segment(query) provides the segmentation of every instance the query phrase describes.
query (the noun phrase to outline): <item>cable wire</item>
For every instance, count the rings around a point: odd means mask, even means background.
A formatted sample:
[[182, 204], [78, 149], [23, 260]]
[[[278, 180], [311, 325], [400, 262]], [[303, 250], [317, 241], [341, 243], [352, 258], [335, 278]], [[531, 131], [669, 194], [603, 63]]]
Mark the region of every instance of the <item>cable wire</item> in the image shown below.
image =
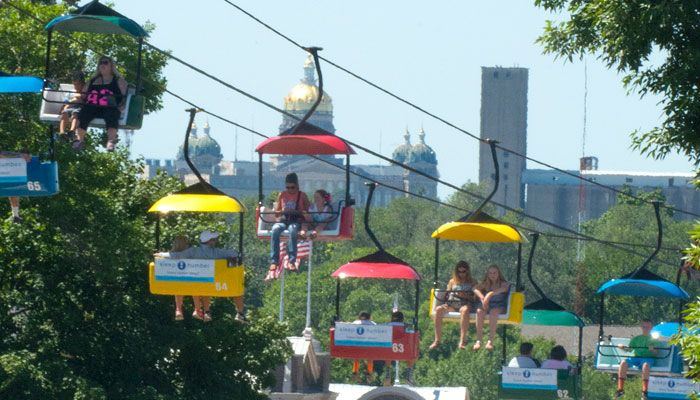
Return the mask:
[[[346, 68], [325, 57], [319, 55], [319, 59], [372, 87], [397, 100], [421, 112], [466, 135], [483, 143], [485, 143], [484, 139], [458, 126], [430, 111], [406, 99]], [[531, 157], [524, 154], [501, 145], [495, 146], [503, 151], [506, 151], [524, 159], [588, 183], [614, 192], [614, 193], [626, 195], [634, 199], [645, 203], [652, 204], [652, 201], [643, 198], [614, 187], [603, 184], [592, 179], [586, 178], [581, 175], [555, 166], [546, 162]], [[269, 30], [295, 46], [303, 50], [305, 47], [291, 38], [263, 21], [251, 13], [229, 0], [222, 0], [238, 10]], [[672, 211], [700, 218], [700, 214], [665, 204], [662, 207]]]
[[[650, 248], [655, 247], [649, 245], [609, 241], [596, 238], [592, 236], [579, 233], [575, 231], [524, 213], [495, 202], [491, 202], [497, 205], [526, 217], [575, 235], [575, 237], [538, 232], [544, 235], [566, 239], [580, 239], [595, 242], [642, 257], [646, 255], [622, 246]], [[206, 114], [237, 127], [264, 138], [269, 138], [269, 136], [228, 119], [218, 114], [208, 111], [195, 103], [171, 91], [156, 81], [146, 80], [165, 92], [191, 106], [202, 109]], [[484, 196], [463, 189], [417, 170], [411, 167], [395, 161], [352, 142], [345, 140], [350, 144], [377, 157], [398, 165], [403, 168], [419, 174], [427, 178], [441, 183], [473, 197], [483, 200]], [[411, 192], [376, 180], [370, 177], [351, 171], [353, 175], [379, 184], [384, 187], [451, 208], [465, 212], [470, 211], [423, 195]], [[220, 83], [248, 97], [277, 111], [299, 120], [299, 118], [264, 101], [221, 80]], [[219, 79], [193, 66], [152, 45], [147, 45], [153, 49], [219, 82]], [[42, 24], [43, 21], [29, 12], [7, 1], [7, 4]], [[92, 49], [84, 43], [62, 32], [64, 36], [80, 44], [99, 55], [108, 55], [105, 53]], [[312, 155], [307, 156], [327, 163], [337, 168], [344, 168], [331, 162]], [[535, 229], [518, 225], [513, 225], [518, 228], [530, 231], [539, 232]], [[678, 265], [657, 259], [660, 263], [675, 267]], [[675, 251], [680, 251], [681, 249], [665, 247], [664, 250]]]

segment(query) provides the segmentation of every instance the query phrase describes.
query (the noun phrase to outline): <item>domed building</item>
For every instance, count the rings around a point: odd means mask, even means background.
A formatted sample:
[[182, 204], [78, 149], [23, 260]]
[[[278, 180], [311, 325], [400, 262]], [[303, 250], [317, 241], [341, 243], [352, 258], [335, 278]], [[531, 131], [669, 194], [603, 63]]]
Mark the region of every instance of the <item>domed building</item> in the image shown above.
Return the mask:
[[[198, 136], [196, 123], [193, 122], [189, 142], [189, 155], [193, 163], [202, 174], [218, 174], [219, 164], [223, 158], [220, 146], [217, 141], [209, 135], [210, 129], [208, 122], [206, 122], [203, 129], [203, 135]], [[186, 163], [184, 156], [184, 145], [180, 145], [175, 164], [178, 172], [190, 173], [189, 167]]]
[[[304, 76], [298, 84], [294, 86], [284, 98], [284, 110], [300, 119], [301, 119], [312, 106], [317, 99], [319, 94], [315, 73], [315, 65], [311, 55], [309, 55], [304, 64]], [[333, 109], [332, 98], [324, 91], [321, 101], [308, 122], [330, 133], [335, 134], [335, 129], [333, 122]], [[286, 132], [293, 128], [299, 121], [287, 115], [283, 115], [283, 120], [279, 128], [280, 133]]]
[[[310, 195], [320, 188], [331, 192], [334, 202], [345, 198], [345, 159], [334, 155], [321, 155], [316, 158], [292, 155], [274, 155], [263, 163], [263, 194], [284, 189], [284, 177], [288, 172], [298, 173], [300, 188]], [[249, 161], [222, 161], [221, 146], [209, 135], [210, 129], [207, 122], [202, 135], [198, 134], [197, 127], [193, 124], [189, 145], [190, 157], [204, 178], [217, 188], [240, 199], [258, 196], [258, 170], [257, 155]], [[375, 164], [352, 164], [351, 170], [359, 175], [350, 175], [350, 194], [358, 207], [363, 207], [369, 191], [364, 183], [368, 178], [381, 183], [374, 195], [373, 205], [380, 207], [388, 205], [393, 199], [408, 196], [402, 192], [389, 188], [393, 187], [432, 197], [437, 197], [437, 184], [433, 181], [395, 165], [381, 162]], [[304, 77], [283, 99], [285, 111], [299, 118], [303, 117], [318, 97], [318, 90], [313, 60], [310, 56], [304, 62]], [[395, 149], [392, 155], [393, 159], [437, 177], [437, 161], [435, 153], [425, 142], [425, 133], [421, 128], [418, 144], [412, 145], [408, 127], [403, 136], [405, 141]], [[196, 179], [184, 160], [184, 153], [181, 145], [176, 160], [168, 160], [162, 165], [160, 160], [146, 160], [145, 176], [152, 177], [160, 170], [180, 177], [188, 184], [196, 183]], [[334, 111], [331, 97], [324, 92], [321, 102], [309, 120], [310, 124], [335, 135], [333, 116]], [[279, 128], [280, 132], [286, 132], [295, 127], [298, 121], [284, 114]]]
[[410, 133], [407, 127], [405, 132], [404, 137], [405, 142], [397, 147], [392, 154], [392, 159], [398, 162], [405, 163], [409, 161], [411, 154], [412, 150], [412, 146], [410, 142]]

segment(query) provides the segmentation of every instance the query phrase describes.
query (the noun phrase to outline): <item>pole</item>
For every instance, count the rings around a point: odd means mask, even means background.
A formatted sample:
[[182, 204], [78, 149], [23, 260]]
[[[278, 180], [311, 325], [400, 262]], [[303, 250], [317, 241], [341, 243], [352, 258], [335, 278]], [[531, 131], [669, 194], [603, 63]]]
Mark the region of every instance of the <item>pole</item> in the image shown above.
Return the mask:
[[280, 294], [279, 315], [279, 320], [281, 323], [284, 319], [284, 300], [285, 278], [285, 269], [282, 265], [281, 267], [280, 280]]
[[307, 287], [306, 310], [306, 317], [305, 334], [308, 332], [310, 335], [311, 327], [311, 295], [312, 263], [313, 241], [309, 241], [309, 253], [307, 263], [308, 267], [307, 276]]

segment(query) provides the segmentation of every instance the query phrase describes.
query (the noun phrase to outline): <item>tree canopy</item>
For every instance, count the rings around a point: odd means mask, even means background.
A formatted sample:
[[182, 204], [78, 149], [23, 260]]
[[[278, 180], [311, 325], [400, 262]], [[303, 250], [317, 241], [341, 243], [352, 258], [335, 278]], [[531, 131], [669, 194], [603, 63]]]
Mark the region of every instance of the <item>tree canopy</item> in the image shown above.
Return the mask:
[[679, 152], [697, 165], [700, 161], [700, 138], [697, 133], [700, 129], [700, 98], [697, 94], [700, 77], [700, 5], [697, 1], [613, 0], [535, 0], [536, 5], [549, 11], [564, 14], [564, 21], [547, 21], [543, 34], [537, 41], [544, 46], [544, 51], [569, 60], [589, 54], [597, 56], [609, 67], [623, 74], [624, 85], [641, 96], [651, 94], [660, 96], [664, 112], [664, 119], [661, 125], [647, 132], [633, 132], [633, 147], [654, 158], [662, 158], [673, 152]]

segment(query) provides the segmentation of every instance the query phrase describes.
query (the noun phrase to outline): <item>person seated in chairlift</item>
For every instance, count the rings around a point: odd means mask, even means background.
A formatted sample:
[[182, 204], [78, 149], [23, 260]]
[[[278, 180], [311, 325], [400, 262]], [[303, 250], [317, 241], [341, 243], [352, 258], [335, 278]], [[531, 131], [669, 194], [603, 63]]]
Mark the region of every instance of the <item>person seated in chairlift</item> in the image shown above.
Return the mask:
[[304, 224], [303, 228], [308, 234], [308, 238], [312, 240], [316, 238], [319, 231], [325, 230], [328, 223], [333, 217], [333, 208], [331, 204], [331, 195], [325, 189], [320, 189], [314, 192], [314, 200], [311, 204], [308, 210], [310, 221], [308, 224]]
[[483, 326], [485, 317], [488, 315], [489, 319], [489, 340], [486, 342], [485, 349], [489, 351], [493, 351], [493, 343], [495, 339], [499, 315], [506, 312], [508, 304], [508, 292], [510, 288], [510, 283], [506, 281], [499, 267], [495, 263], [487, 269], [485, 278], [474, 291], [476, 295], [481, 301], [481, 305], [477, 310], [476, 333], [477, 339], [473, 347], [475, 351], [480, 349], [483, 336]]
[[[358, 315], [358, 319], [352, 322], [353, 324], [364, 325], [376, 325], [376, 323], [371, 320], [371, 314], [366, 311], [361, 311]], [[360, 359], [354, 359], [352, 368], [353, 380], [358, 383], [362, 380], [359, 374], [360, 366]], [[374, 372], [374, 364], [372, 360], [366, 360], [367, 369], [366, 376], [366, 381], [369, 383]]]
[[572, 371], [574, 368], [572, 364], [567, 360], [567, 353], [564, 347], [560, 345], [556, 345], [551, 349], [550, 354], [550, 358], [543, 362], [541, 368], [546, 369], [560, 369]]
[[[388, 325], [395, 326], [400, 326], [405, 327], [406, 325], [404, 321], [404, 314], [398, 310], [394, 310], [391, 315], [391, 319]], [[391, 386], [392, 366], [393, 362], [389, 360], [385, 360], [385, 371], [384, 386]], [[415, 363], [412, 359], [407, 361], [406, 376], [406, 380], [410, 386], [414, 386], [413, 377], [413, 368]], [[397, 363], [398, 367], [398, 361], [394, 361]]]
[[74, 92], [65, 93], [64, 102], [65, 104], [62, 108], [60, 114], [59, 133], [62, 137], [66, 137], [66, 125], [70, 123], [69, 133], [73, 133], [76, 131], [79, 121], [78, 116], [84, 101], [85, 83], [85, 74], [81, 71], [75, 71], [72, 75], [72, 81]]
[[523, 342], [520, 346], [520, 355], [512, 358], [509, 363], [507, 367], [518, 368], [540, 368], [540, 362], [532, 357], [532, 353], [534, 346], [532, 343], [527, 342]]
[[469, 322], [470, 314], [477, 306], [475, 292], [477, 286], [477, 282], [472, 276], [469, 263], [461, 259], [455, 266], [450, 280], [447, 285], [448, 296], [445, 303], [440, 305], [435, 308], [435, 339], [428, 349], [433, 350], [440, 345], [442, 334], [442, 321], [445, 314], [449, 312], [456, 311], [460, 312], [460, 339], [458, 349], [464, 349], [466, 344], [469, 330]]
[[289, 263], [294, 265], [299, 269], [299, 262], [296, 257], [297, 255], [297, 243], [298, 237], [305, 238], [306, 233], [302, 228], [302, 224], [306, 219], [307, 213], [309, 206], [309, 200], [306, 194], [299, 189], [298, 177], [296, 173], [290, 173], [285, 178], [285, 191], [281, 192], [273, 208], [277, 221], [271, 228], [270, 271], [274, 271], [278, 268], [279, 258], [279, 251], [281, 235], [285, 229], [289, 234], [287, 252]]
[[90, 122], [96, 118], [104, 119], [108, 137], [106, 148], [108, 152], [114, 151], [118, 138], [119, 119], [126, 106], [126, 97], [128, 89], [127, 82], [117, 71], [113, 60], [108, 57], [101, 57], [98, 62], [96, 74], [90, 79], [85, 95], [85, 103], [78, 114], [79, 126], [76, 131], [77, 137], [73, 144], [73, 149], [79, 152], [84, 148], [85, 136]]
[[652, 338], [650, 334], [653, 324], [650, 319], [643, 319], [640, 324], [643, 334], [635, 336], [630, 340], [629, 345], [620, 344], [616, 346], [622, 350], [632, 351], [633, 357], [629, 357], [621, 362], [618, 368], [618, 383], [617, 387], [616, 398], [622, 397], [624, 393], [624, 385], [629, 367], [641, 369], [642, 373], [642, 388], [643, 398], [646, 398], [648, 389], [650, 368], [654, 366], [655, 358], [658, 352], [657, 348], [661, 344]]
[[[231, 249], [223, 249], [214, 247], [218, 244], [219, 233], [206, 230], [199, 235], [201, 246], [195, 247], [190, 247], [182, 251], [174, 252], [156, 253], [155, 256], [164, 258], [185, 259], [235, 259], [239, 256], [238, 251]], [[232, 298], [237, 310], [236, 320], [241, 321], [246, 321], [244, 302], [243, 296], [237, 296]]]

